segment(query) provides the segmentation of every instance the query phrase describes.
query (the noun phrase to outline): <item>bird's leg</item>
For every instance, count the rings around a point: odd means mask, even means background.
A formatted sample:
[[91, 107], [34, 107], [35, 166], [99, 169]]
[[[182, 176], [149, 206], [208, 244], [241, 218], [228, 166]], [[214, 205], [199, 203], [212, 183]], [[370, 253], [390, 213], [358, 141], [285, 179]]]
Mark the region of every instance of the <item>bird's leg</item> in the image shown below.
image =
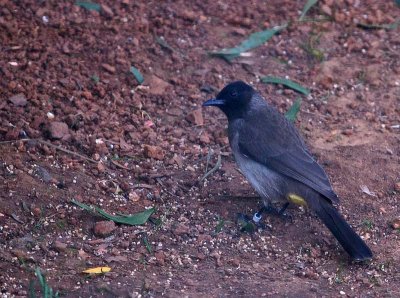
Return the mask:
[[265, 205], [257, 212], [254, 214], [252, 219], [256, 224], [261, 220], [263, 212], [264, 213], [266, 213], [279, 216], [280, 217], [286, 217], [285, 212], [287, 208], [289, 205], [288, 201], [287, 203], [284, 204], [281, 209], [278, 209], [271, 205], [272, 204]]
[[279, 217], [280, 216], [284, 216], [285, 214], [285, 212], [290, 203], [288, 201], [287, 204], [286, 202], [278, 212]]
[[290, 203], [286, 202], [279, 210], [270, 204], [262, 206], [252, 217], [248, 215], [241, 213], [237, 213], [237, 219], [241, 226], [241, 231], [254, 232], [254, 227], [264, 229], [269, 227], [261, 222], [263, 213], [265, 213], [278, 216], [279, 217], [292, 219], [290, 215], [286, 215], [285, 212]]
[[278, 216], [284, 219], [288, 219], [291, 222], [293, 222], [293, 219], [291, 215], [286, 213], [285, 212], [287, 208], [290, 204], [288, 201], [287, 204], [286, 202], [278, 212]]
[[240, 213], [238, 213], [238, 221], [242, 226], [241, 231], [245, 231], [252, 232], [254, 231], [254, 225], [258, 228], [265, 229], [267, 226], [261, 222], [263, 212], [268, 212], [269, 208], [270, 207], [264, 206], [259, 209], [259, 211], [254, 214], [252, 218], [248, 215]]
[[269, 227], [259, 221], [255, 221], [255, 220], [251, 218], [251, 216], [242, 213], [238, 213], [237, 216], [237, 221], [240, 226], [240, 231], [243, 232], [254, 233], [257, 228], [264, 229]]
[[252, 219], [253, 221], [256, 225], [259, 224], [262, 218], [262, 214], [265, 212], [267, 212], [268, 208], [269, 207], [264, 206], [260, 208], [259, 211], [254, 214]]

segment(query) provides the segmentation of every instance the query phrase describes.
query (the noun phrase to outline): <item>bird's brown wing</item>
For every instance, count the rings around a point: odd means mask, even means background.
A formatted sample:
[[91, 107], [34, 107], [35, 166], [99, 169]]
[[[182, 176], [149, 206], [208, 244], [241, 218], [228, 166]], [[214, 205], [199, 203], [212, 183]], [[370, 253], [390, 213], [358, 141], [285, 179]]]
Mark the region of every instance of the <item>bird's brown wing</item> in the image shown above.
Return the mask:
[[295, 128], [285, 117], [272, 107], [266, 107], [265, 109], [259, 110], [250, 116], [242, 120], [239, 129], [239, 148], [242, 153], [271, 169], [283, 175], [285, 175], [305, 184], [333, 202], [338, 202], [339, 200], [332, 188], [325, 172], [319, 164], [312, 157]]

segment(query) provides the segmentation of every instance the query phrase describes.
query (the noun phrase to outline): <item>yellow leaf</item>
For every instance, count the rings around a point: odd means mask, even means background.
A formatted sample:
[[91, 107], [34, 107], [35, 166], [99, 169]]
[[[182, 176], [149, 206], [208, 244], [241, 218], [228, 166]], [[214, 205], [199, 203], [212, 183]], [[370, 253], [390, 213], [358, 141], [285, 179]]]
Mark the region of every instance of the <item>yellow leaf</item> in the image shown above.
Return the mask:
[[90, 268], [83, 271], [82, 271], [83, 273], [94, 274], [99, 274], [109, 272], [111, 271], [111, 268], [109, 267], [96, 267], [94, 268]]

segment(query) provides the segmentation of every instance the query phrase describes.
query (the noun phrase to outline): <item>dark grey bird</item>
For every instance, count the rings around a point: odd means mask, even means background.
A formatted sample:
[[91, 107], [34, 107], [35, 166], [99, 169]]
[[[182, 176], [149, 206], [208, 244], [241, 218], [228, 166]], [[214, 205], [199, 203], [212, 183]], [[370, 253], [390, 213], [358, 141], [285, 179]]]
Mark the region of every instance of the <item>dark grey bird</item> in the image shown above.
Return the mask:
[[249, 85], [241, 81], [237, 81], [229, 84], [220, 91], [216, 98], [206, 101], [202, 106], [216, 106], [224, 112], [228, 119], [228, 130], [230, 146], [236, 161], [243, 174], [262, 198], [264, 207], [253, 218], [257, 223], [263, 210], [271, 210], [274, 203], [281, 202], [285, 203], [283, 210], [291, 203], [304, 205], [314, 211], [320, 219], [332, 233], [353, 260], [360, 261], [372, 258], [372, 253], [370, 249], [360, 237], [350, 226], [332, 204], [340, 202], [334, 191], [324, 170], [315, 160], [307, 149], [303, 140], [293, 124], [289, 121], [277, 110], [265, 101], [263, 97]]

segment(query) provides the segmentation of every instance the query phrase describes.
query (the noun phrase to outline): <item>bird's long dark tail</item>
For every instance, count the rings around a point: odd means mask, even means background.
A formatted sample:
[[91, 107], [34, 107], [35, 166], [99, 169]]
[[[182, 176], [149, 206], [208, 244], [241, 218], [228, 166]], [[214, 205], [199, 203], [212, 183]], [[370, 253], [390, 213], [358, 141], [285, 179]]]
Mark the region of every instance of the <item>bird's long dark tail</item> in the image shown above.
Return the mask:
[[354, 260], [359, 261], [363, 261], [372, 258], [372, 253], [370, 249], [360, 237], [350, 226], [335, 208], [330, 203], [323, 199], [319, 199], [319, 205], [315, 210], [318, 216], [332, 233], [336, 238], [345, 250]]

